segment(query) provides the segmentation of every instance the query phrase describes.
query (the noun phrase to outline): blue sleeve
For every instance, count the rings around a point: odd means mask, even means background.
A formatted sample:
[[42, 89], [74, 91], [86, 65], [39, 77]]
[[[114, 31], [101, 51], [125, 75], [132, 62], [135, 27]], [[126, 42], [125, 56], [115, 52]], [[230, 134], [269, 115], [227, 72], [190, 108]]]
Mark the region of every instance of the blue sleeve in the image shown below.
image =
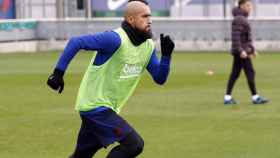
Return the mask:
[[113, 54], [119, 47], [121, 43], [121, 40], [119, 36], [116, 32], [112, 31], [108, 31], [100, 33], [99, 33], [92, 35], [85, 35], [71, 38], [67, 44], [61, 56], [60, 57], [58, 62], [56, 66], [57, 69], [64, 71], [67, 69], [68, 65], [80, 49], [87, 50], [93, 50], [98, 52], [95, 59], [94, 64], [100, 65], [106, 62]]
[[153, 78], [154, 81], [158, 84], [163, 85], [166, 81], [168, 77], [170, 68], [170, 58], [172, 57], [162, 56], [161, 55], [161, 59], [159, 63], [157, 56], [156, 55], [156, 50], [154, 50], [150, 59], [149, 64], [148, 62], [147, 69], [149, 73], [150, 73]]

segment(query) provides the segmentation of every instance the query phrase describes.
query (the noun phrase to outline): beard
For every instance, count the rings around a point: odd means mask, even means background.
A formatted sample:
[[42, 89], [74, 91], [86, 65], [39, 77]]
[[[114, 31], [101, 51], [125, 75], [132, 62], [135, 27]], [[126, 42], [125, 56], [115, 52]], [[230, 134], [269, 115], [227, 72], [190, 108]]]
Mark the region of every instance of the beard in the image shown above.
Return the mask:
[[148, 39], [151, 39], [153, 36], [152, 30], [147, 31], [140, 29], [135, 26], [130, 25], [128, 22], [124, 21], [122, 23], [122, 27], [128, 35], [128, 36], [134, 45], [138, 46], [139, 45], [144, 42]]
[[134, 28], [138, 35], [140, 35], [144, 38], [142, 39], [151, 39], [153, 36], [152, 29], [148, 29], [150, 30], [148, 31], [141, 30], [137, 28]]

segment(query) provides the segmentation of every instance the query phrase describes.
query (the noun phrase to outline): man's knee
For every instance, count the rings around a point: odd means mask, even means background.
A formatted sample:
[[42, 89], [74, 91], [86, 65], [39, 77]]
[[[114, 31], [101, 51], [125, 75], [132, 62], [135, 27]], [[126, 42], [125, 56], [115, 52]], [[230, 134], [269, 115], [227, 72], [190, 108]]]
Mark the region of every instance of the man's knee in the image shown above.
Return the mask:
[[131, 156], [134, 157], [142, 153], [142, 152], [144, 148], [144, 142], [142, 138], [138, 140], [135, 142], [136, 143], [132, 145], [127, 147]]
[[234, 72], [232, 73], [231, 74], [231, 79], [234, 80], [238, 79], [240, 75], [240, 72]]
[[252, 71], [253, 76], [257, 75], [256, 74], [255, 70], [253, 68]]
[[246, 75], [249, 81], [250, 81], [254, 80], [255, 76], [255, 74], [256, 74], [254, 69], [248, 69], [246, 73]]
[[144, 140], [136, 133], [131, 133], [122, 143], [121, 141], [121, 146], [126, 149], [127, 153], [128, 152], [131, 157], [135, 157], [141, 153], [142, 153], [142, 152], [144, 148]]

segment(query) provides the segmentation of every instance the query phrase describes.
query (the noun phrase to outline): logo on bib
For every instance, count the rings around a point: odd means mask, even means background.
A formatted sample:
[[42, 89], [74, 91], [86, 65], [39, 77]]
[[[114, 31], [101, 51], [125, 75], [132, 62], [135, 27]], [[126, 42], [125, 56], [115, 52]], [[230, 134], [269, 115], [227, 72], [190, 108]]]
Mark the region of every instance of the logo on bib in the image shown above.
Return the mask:
[[137, 64], [125, 64], [122, 70], [120, 77], [121, 79], [135, 77], [139, 76], [142, 70], [142, 69], [141, 65]]

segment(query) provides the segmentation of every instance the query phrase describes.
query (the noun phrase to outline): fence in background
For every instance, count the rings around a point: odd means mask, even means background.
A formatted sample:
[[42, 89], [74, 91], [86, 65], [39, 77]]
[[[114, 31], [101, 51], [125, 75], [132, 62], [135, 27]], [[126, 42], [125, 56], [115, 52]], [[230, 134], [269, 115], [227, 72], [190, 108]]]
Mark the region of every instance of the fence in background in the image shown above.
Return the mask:
[[[63, 46], [57, 44], [56, 41], [59, 42], [67, 40], [73, 36], [77, 36], [83, 34], [100, 32], [119, 27], [122, 20], [121, 18], [97, 19], [88, 20], [84, 19], [59, 20], [15, 20], [0, 22], [0, 45], [9, 42], [15, 42], [19, 44], [24, 41], [41, 41], [39, 44], [43, 44], [43, 41], [53, 41], [47, 44], [52, 46], [44, 46], [44, 48], [56, 48], [56, 44], [59, 48], [63, 48]], [[230, 48], [230, 39], [231, 19], [193, 19], [195, 20], [187, 19], [154, 18], [153, 21], [154, 40], [158, 41], [159, 34], [163, 32], [171, 35], [175, 39], [177, 44], [176, 47], [177, 50], [226, 50]], [[262, 50], [280, 50], [279, 41], [280, 43], [280, 20], [260, 19], [256, 20], [252, 19], [251, 21], [253, 30], [253, 37], [257, 47]], [[10, 51], [0, 47], [0, 51]], [[41, 48], [37, 44], [36, 48]]]
[[[126, 5], [128, 0], [0, 0], [0, 19], [1, 17], [1, 8], [7, 8], [13, 4], [17, 18], [23, 19], [34, 18], [40, 19], [41, 18], [58, 18], [81, 17], [89, 17], [87, 18], [96, 17], [114, 17], [123, 15], [123, 10]], [[215, 17], [220, 17], [218, 18], [227, 17], [225, 18], [231, 17], [231, 9], [236, 5], [238, 0], [146, 0], [149, 2], [152, 12], [153, 16], [169, 16], [173, 17], [196, 18], [206, 17], [210, 18]], [[280, 16], [280, 0], [252, 0], [254, 6], [254, 10], [252, 16], [257, 18], [260, 17], [274, 17], [276, 18]]]

